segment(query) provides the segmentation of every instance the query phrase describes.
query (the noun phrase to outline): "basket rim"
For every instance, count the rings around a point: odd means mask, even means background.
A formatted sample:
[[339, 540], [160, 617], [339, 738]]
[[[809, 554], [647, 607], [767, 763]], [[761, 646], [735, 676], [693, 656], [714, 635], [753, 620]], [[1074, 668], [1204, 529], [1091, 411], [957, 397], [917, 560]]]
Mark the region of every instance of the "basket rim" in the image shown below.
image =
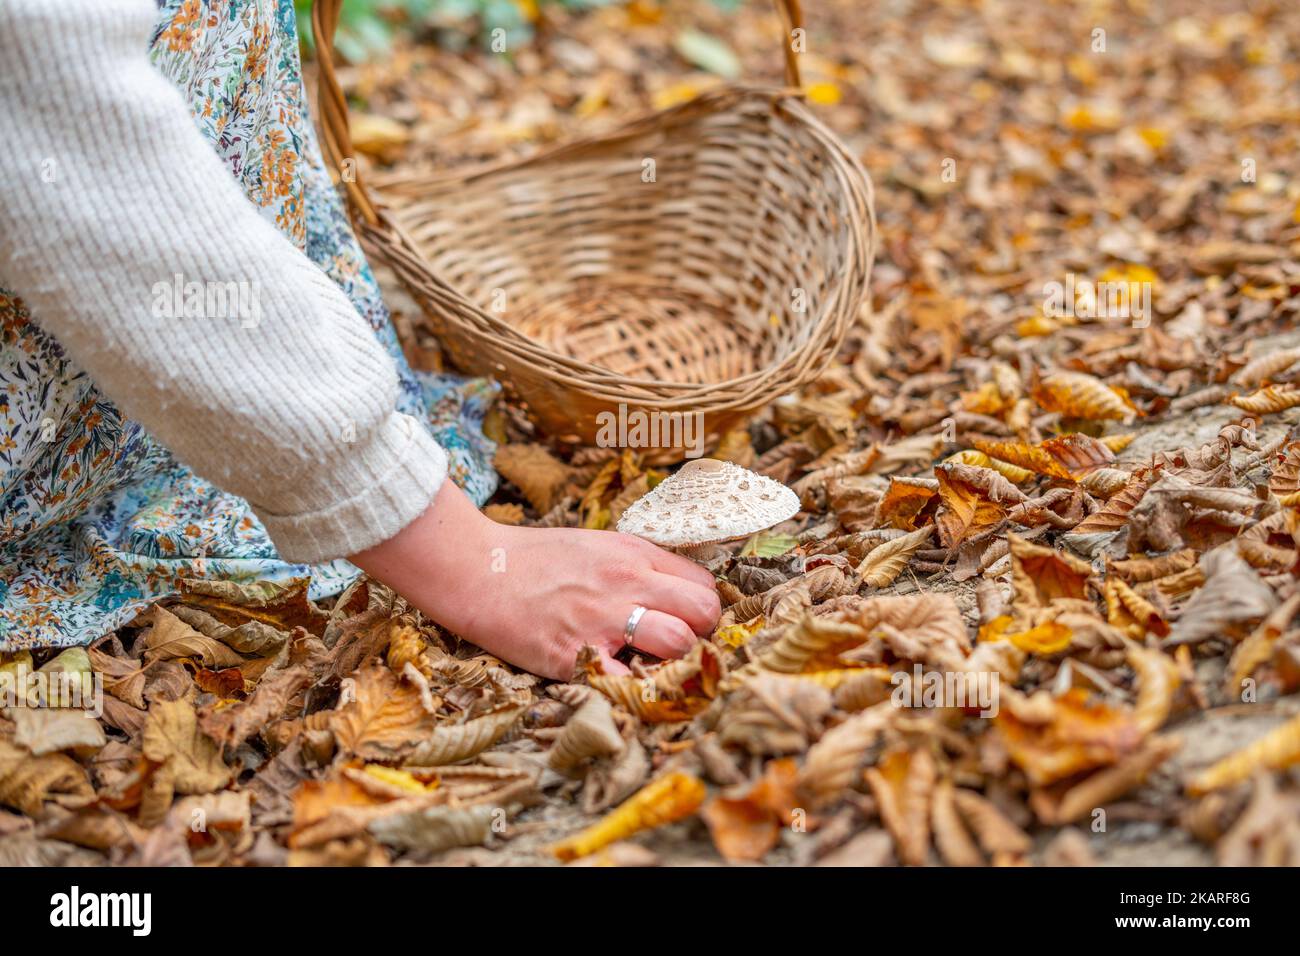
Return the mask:
[[[873, 186], [864, 168], [841, 140], [806, 108], [802, 91], [763, 85], [732, 84], [703, 92], [687, 102], [639, 116], [610, 130], [544, 148], [524, 156], [466, 166], [424, 176], [402, 175], [409, 188], [475, 182], [498, 174], [571, 158], [592, 149], [640, 137], [650, 132], [727, 109], [745, 100], [763, 100], [786, 119], [810, 131], [847, 202], [847, 269], [805, 327], [812, 331], [783, 357], [744, 374], [718, 382], [677, 382], [629, 376], [549, 349], [483, 309], [429, 268], [423, 248], [402, 228], [396, 206], [385, 199], [403, 192], [388, 176], [372, 177], [377, 223], [357, 222], [363, 240], [395, 273], [425, 311], [441, 303], [440, 319], [492, 340], [492, 348], [534, 368], [539, 377], [568, 380], [567, 385], [580, 387], [594, 398], [649, 407], [675, 407], [686, 404], [717, 410], [747, 407], [767, 401], [777, 381], [786, 392], [813, 379], [829, 361], [828, 344], [840, 341], [857, 314], [841, 299], [857, 287], [856, 299], [869, 301], [869, 287], [877, 235]], [[459, 317], [458, 312], [468, 313], [474, 321]]]

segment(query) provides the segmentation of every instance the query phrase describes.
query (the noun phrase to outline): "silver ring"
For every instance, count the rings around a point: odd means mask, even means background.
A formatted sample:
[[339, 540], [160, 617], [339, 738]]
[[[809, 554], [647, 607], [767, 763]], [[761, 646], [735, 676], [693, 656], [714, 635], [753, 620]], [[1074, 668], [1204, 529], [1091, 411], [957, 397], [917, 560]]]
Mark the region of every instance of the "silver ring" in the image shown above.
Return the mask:
[[635, 631], [639, 623], [647, 608], [640, 605], [636, 605], [627, 620], [624, 631], [625, 646], [631, 646], [633, 642]]

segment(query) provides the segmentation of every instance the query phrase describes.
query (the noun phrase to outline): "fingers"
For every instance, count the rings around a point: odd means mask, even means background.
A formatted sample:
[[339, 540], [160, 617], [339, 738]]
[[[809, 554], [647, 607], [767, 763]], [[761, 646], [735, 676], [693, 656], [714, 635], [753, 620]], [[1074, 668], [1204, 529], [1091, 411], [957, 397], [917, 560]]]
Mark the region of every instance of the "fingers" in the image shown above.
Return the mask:
[[694, 562], [678, 554], [651, 545], [650, 559], [651, 567], [662, 573], [674, 576], [712, 589], [715, 585], [714, 575]]
[[696, 636], [688, 625], [681, 619], [657, 610], [646, 610], [634, 632], [633, 647], [660, 658], [671, 659], [681, 657], [690, 651], [697, 641]]
[[721, 613], [720, 599], [712, 586], [705, 586], [670, 575], [653, 572], [645, 584], [642, 601], [646, 606], [680, 619], [696, 634], [704, 635], [711, 632]]
[[620, 676], [631, 674], [630, 668], [626, 665], [612, 657], [607, 649], [601, 647], [597, 649], [604, 674]]

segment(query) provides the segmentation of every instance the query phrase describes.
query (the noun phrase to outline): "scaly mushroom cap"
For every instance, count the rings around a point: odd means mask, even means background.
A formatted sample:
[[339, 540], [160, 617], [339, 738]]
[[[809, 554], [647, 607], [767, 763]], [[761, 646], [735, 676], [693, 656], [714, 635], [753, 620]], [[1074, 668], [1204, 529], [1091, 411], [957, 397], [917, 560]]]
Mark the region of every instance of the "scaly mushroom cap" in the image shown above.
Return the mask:
[[770, 527], [793, 516], [801, 508], [798, 496], [783, 484], [728, 462], [711, 459], [698, 459], [688, 463], [626, 509], [618, 523], [617, 530], [644, 538], [664, 547], [680, 548], [741, 538]]

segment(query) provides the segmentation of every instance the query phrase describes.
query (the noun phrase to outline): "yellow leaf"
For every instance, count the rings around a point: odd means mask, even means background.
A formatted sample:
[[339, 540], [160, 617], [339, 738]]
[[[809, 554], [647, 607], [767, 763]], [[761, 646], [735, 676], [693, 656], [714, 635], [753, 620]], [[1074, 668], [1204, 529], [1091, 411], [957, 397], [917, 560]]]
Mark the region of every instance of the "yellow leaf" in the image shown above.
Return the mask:
[[1005, 637], [1017, 647], [1026, 652], [1047, 655], [1058, 653], [1068, 648], [1072, 638], [1072, 630], [1067, 626], [1055, 621], [1049, 621], [1028, 630], [1006, 634]]
[[1196, 796], [1246, 780], [1260, 769], [1280, 770], [1300, 762], [1300, 715], [1286, 722], [1245, 747], [1229, 755], [1202, 772], [1187, 785], [1189, 795]]
[[809, 101], [817, 105], [829, 106], [838, 104], [842, 98], [842, 91], [836, 83], [823, 81], [808, 84], [804, 91]]
[[410, 132], [404, 125], [386, 117], [367, 114], [353, 113], [350, 120], [350, 132], [353, 146], [360, 152], [383, 161], [390, 161], [400, 154], [401, 149], [410, 141]]
[[705, 785], [695, 776], [677, 770], [651, 782], [596, 823], [577, 834], [553, 845], [550, 850], [557, 858], [567, 861], [589, 855], [610, 844], [639, 832], [683, 819], [695, 813], [703, 803], [706, 793]]
[[944, 463], [954, 463], [989, 468], [997, 472], [1015, 484], [1021, 484], [1028, 481], [1034, 477], [1034, 473], [1028, 469], [1017, 466], [1001, 460], [992, 458], [983, 452], [973, 449], [967, 449], [955, 453], [944, 460]]
[[1044, 376], [1033, 390], [1033, 397], [1045, 411], [1059, 413], [1066, 417], [1093, 420], [1130, 420], [1136, 415], [1136, 409], [1126, 396], [1091, 375], [1076, 372], [1056, 371]]
[[728, 647], [737, 648], [742, 646], [765, 625], [764, 617], [760, 616], [750, 623], [740, 623], [728, 625], [718, 628], [713, 638]]
[[1248, 396], [1234, 396], [1228, 400], [1237, 407], [1252, 414], [1270, 414], [1300, 406], [1300, 387], [1290, 384], [1268, 385]]
[[700, 95], [703, 91], [701, 87], [690, 82], [679, 82], [656, 92], [653, 97], [652, 102], [655, 109], [666, 109], [689, 101]]
[[436, 779], [426, 784], [417, 779], [413, 774], [405, 770], [378, 765], [370, 764], [364, 767], [365, 774], [381, 782], [410, 793], [423, 793], [436, 789], [438, 784]]

